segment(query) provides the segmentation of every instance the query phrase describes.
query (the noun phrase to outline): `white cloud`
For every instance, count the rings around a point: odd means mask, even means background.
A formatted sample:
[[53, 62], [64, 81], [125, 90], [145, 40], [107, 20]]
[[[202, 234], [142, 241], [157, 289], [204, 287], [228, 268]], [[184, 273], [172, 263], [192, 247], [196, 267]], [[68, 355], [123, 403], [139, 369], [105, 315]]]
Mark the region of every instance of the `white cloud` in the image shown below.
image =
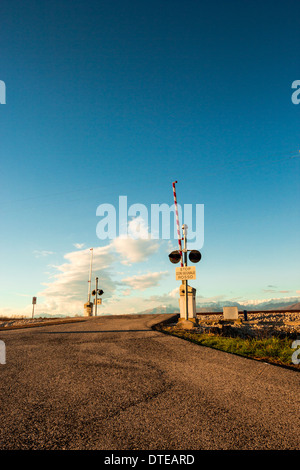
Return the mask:
[[123, 279], [122, 278], [122, 282], [134, 289], [137, 290], [144, 290], [148, 288], [153, 287], [158, 285], [160, 280], [165, 276], [169, 274], [167, 270], [163, 272], [154, 272], [141, 275], [134, 275], [134, 276]]
[[[145, 308], [144, 302], [138, 301], [138, 297], [132, 295], [135, 290], [141, 291], [157, 285], [167, 272], [157, 272], [136, 276], [126, 277], [126, 271], [120, 274], [120, 266], [144, 262], [161, 248], [164, 249], [163, 244], [156, 240], [151, 239], [143, 219], [139, 217], [130, 221], [128, 225], [128, 237], [124, 238], [120, 237], [110, 241], [106, 246], [93, 248], [92, 290], [95, 285], [95, 277], [99, 277], [99, 288], [104, 289], [103, 303], [101, 307], [101, 312], [111, 313], [124, 312], [123, 306], [127, 313], [140, 311]], [[90, 248], [80, 249], [85, 245], [80, 243], [74, 243], [75, 250], [64, 255], [64, 261], [58, 265], [51, 265], [52, 271], [49, 275], [48, 282], [43, 284], [44, 289], [37, 294], [40, 300], [37, 310], [41, 312], [56, 314], [60, 313], [68, 315], [75, 314], [83, 314], [83, 304], [87, 301], [88, 293], [88, 283], [90, 267], [91, 253]], [[126, 279], [119, 280], [122, 275]]]
[[50, 255], [55, 254], [54, 252], [45, 250], [34, 250], [33, 253], [37, 259], [38, 258], [45, 257]]
[[125, 289], [127, 290], [122, 291], [123, 296], [127, 296], [131, 295], [131, 290], [129, 289]]
[[178, 286], [167, 293], [168, 294], [154, 295], [151, 296], [146, 300], [151, 301], [156, 301], [158, 305], [165, 305], [172, 306], [177, 308], [179, 304], [178, 303], [180, 294], [179, 293], [179, 283]]
[[111, 243], [115, 249], [121, 256], [121, 263], [125, 265], [129, 265], [133, 263], [136, 263], [144, 261], [148, 259], [150, 255], [154, 254], [159, 248], [159, 244], [153, 240], [139, 239], [135, 240], [130, 238], [117, 238]]
[[[60, 265], [56, 266], [57, 273], [53, 276], [53, 281], [49, 283], [45, 283], [45, 289], [37, 295], [44, 297], [44, 302], [43, 307], [45, 311], [68, 314], [74, 312], [83, 312], [83, 303], [87, 301], [91, 253], [89, 248], [84, 250], [67, 253], [63, 258], [67, 261]], [[114, 256], [111, 252], [110, 245], [105, 247], [98, 247], [93, 249], [93, 257], [92, 286], [94, 286], [96, 274], [99, 278], [99, 288], [101, 288], [106, 292], [106, 296], [110, 297], [116, 288], [117, 283], [112, 281], [110, 274], [107, 270], [114, 261]]]
[[169, 297], [174, 298], [178, 297], [179, 293], [179, 286], [175, 288], [167, 294], [168, 296]]
[[291, 303], [294, 302], [299, 301], [299, 297], [297, 296], [291, 296], [289, 297], [277, 297], [269, 299], [256, 299], [243, 301], [239, 302], [242, 303], [244, 305], [250, 305], [248, 304], [258, 305], [261, 303], [265, 303], [269, 302], [269, 303], [278, 301], [279, 302], [283, 301], [286, 302], [290, 301]]
[[156, 308], [160, 306], [160, 302], [155, 298], [151, 300], [147, 298], [140, 296], [126, 296], [124, 297], [115, 297], [109, 300], [109, 304], [104, 298], [104, 303], [101, 307], [101, 312], [104, 314], [108, 313], [117, 314], [128, 314], [139, 313], [147, 310]]
[[74, 243], [73, 246], [78, 249], [82, 249], [85, 245], [85, 243]]
[[149, 239], [150, 237], [149, 231], [144, 219], [140, 216], [133, 218], [128, 222], [128, 235], [130, 238], [141, 239]]
[[149, 256], [157, 252], [160, 246], [157, 240], [153, 240], [148, 232], [148, 228], [145, 224], [144, 220], [140, 217], [131, 220], [128, 224], [128, 237], [118, 237], [111, 242], [112, 247], [120, 254], [122, 258], [121, 263], [125, 265], [141, 262], [147, 260]]

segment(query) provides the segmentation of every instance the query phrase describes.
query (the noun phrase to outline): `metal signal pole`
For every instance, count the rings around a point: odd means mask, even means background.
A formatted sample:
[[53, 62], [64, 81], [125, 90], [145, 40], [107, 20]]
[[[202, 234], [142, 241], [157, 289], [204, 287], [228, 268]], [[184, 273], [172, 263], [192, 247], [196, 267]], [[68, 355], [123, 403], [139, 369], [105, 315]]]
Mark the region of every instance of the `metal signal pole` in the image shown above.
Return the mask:
[[95, 282], [96, 287], [95, 298], [95, 316], [97, 316], [97, 301], [98, 285], [98, 277], [96, 277]]
[[179, 251], [181, 258], [181, 267], [183, 267], [182, 253], [181, 238], [179, 220], [178, 209], [177, 202], [177, 198], [175, 185], [177, 182], [178, 181], [174, 181], [172, 184], [173, 188], [173, 193], [175, 209], [176, 216], [177, 230], [178, 237]]
[[[184, 247], [183, 251], [184, 255], [184, 265], [186, 268], [187, 264], [187, 227], [188, 229], [187, 225], [183, 224], [182, 227], [184, 242]], [[188, 320], [188, 280], [185, 280], [185, 308], [186, 320]]]
[[34, 309], [37, 299], [37, 297], [33, 297], [32, 300], [32, 320], [34, 316]]

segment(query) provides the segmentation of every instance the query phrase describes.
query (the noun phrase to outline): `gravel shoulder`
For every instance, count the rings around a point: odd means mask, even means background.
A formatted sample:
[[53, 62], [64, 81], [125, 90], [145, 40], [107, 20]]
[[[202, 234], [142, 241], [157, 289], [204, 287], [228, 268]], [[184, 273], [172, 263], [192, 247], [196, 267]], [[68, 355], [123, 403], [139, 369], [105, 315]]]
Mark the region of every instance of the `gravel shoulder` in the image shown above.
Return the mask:
[[[242, 337], [250, 336], [254, 337], [261, 336], [273, 336], [297, 338], [300, 334], [300, 312], [279, 312], [262, 313], [258, 312], [247, 315], [247, 322], [240, 315], [239, 322], [234, 322], [234, 327], [237, 333]], [[198, 315], [199, 323], [199, 331], [204, 332], [209, 332], [213, 327], [222, 327], [222, 315]]]

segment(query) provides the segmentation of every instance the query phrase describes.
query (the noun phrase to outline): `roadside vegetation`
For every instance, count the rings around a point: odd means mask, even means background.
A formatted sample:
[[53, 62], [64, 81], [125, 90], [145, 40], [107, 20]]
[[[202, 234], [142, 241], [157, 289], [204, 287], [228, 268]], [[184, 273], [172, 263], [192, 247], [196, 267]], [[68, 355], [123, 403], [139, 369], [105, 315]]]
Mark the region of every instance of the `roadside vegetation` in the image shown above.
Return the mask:
[[295, 350], [291, 348], [293, 340], [288, 338], [269, 337], [263, 338], [251, 338], [231, 337], [210, 333], [201, 333], [188, 330], [183, 330], [161, 325], [158, 329], [166, 334], [170, 334], [184, 339], [200, 345], [220, 350], [225, 352], [239, 355], [245, 357], [291, 368], [300, 371], [300, 364], [293, 364], [292, 360], [292, 356]]

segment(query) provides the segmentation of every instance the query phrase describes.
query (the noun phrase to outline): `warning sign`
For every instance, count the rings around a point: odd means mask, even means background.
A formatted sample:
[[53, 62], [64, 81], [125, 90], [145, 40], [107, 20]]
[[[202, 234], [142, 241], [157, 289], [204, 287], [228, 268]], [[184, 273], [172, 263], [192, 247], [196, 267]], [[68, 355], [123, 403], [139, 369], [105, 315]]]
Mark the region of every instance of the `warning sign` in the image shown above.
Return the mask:
[[196, 267], [194, 266], [189, 266], [187, 267], [177, 267], [175, 268], [176, 274], [176, 280], [187, 280], [196, 279]]

